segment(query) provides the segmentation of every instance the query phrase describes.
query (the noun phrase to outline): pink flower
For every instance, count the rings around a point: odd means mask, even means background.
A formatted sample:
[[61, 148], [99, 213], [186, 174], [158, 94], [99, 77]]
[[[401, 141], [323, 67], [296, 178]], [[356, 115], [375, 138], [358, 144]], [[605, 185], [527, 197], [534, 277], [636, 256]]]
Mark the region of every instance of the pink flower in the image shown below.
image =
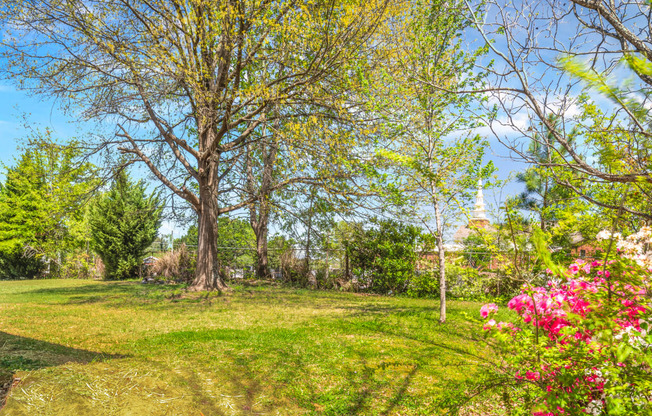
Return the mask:
[[527, 371], [526, 374], [526, 378], [533, 381], [537, 381], [540, 377], [540, 373], [538, 371], [536, 372]]
[[[610, 276], [608, 269], [613, 262], [586, 262], [578, 259], [559, 280], [552, 280], [544, 287], [524, 286], [519, 294], [508, 302], [508, 307], [518, 314], [517, 321], [496, 323], [490, 315], [499, 309], [493, 304], [484, 305], [481, 309], [481, 315], [488, 319], [483, 328], [503, 342], [523, 342], [518, 333], [529, 337], [535, 329], [547, 339], [543, 348], [553, 354], [561, 354], [562, 359], [559, 363], [532, 368], [532, 362], [521, 360], [511, 370], [516, 380], [540, 383], [545, 390], [548, 398], [579, 394], [585, 389], [589, 399], [595, 399], [599, 393], [604, 391], [605, 383], [600, 372], [595, 365], [585, 370], [585, 363], [566, 357], [577, 348], [588, 349], [590, 355], [595, 355], [596, 362], [612, 360], [609, 345], [603, 344], [600, 331], [603, 325], [605, 318], [617, 326], [616, 333], [628, 333], [630, 338], [641, 333], [642, 318], [647, 319], [652, 309], [646, 296], [649, 291], [620, 277], [635, 277], [639, 270], [633, 267]], [[545, 416], [562, 416], [568, 414], [568, 410], [548, 404], [544, 396], [534, 415]], [[610, 362], [622, 367], [629, 367], [632, 359], [623, 359], [622, 363]], [[564, 379], [565, 375], [575, 373], [574, 381]], [[615, 337], [618, 342], [624, 342], [622, 334]], [[607, 290], [614, 294], [613, 299], [606, 296]], [[645, 279], [649, 279], [647, 272], [643, 271]]]
[[483, 327], [483, 330], [489, 330], [495, 326], [496, 325], [496, 321], [494, 319], [490, 319]]
[[498, 307], [494, 303], [490, 303], [482, 306], [480, 311], [481, 315], [483, 318], [487, 318], [490, 314], [495, 313], [498, 311]]
[[[604, 272], [604, 276], [607, 278], [611, 277], [610, 276], [610, 270], [609, 272], [608, 270]], [[598, 272], [597, 270], [597, 275], [603, 275], [603, 270], [599, 270]]]
[[511, 322], [499, 322], [496, 326], [496, 327], [499, 331], [508, 330], [513, 333], [514, 333], [519, 330], [519, 329], [514, 326]]

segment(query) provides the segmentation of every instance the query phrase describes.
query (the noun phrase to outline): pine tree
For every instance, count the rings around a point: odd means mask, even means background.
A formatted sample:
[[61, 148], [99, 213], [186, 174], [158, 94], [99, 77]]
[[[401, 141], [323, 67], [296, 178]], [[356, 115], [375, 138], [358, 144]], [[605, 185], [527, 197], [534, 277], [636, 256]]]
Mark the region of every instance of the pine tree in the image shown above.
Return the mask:
[[99, 254], [105, 266], [105, 278], [112, 279], [125, 279], [137, 276], [138, 270], [147, 249], [155, 239], [162, 220], [162, 204], [158, 195], [154, 193], [146, 196], [145, 183], [141, 181], [134, 183], [124, 171], [120, 171], [117, 175], [110, 190], [95, 201], [90, 207], [89, 218], [92, 248]]

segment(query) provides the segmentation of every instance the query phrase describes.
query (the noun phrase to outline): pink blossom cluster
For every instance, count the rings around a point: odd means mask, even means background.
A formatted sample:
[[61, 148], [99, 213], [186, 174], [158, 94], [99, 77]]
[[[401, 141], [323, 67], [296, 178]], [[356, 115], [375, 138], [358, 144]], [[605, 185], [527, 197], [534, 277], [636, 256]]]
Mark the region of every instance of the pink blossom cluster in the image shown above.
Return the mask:
[[[559, 339], [563, 345], [565, 338], [560, 335], [563, 329], [569, 327], [575, 330], [573, 335], [575, 339], [589, 341], [592, 335], [591, 331], [584, 328], [579, 328], [576, 323], [577, 319], [585, 318], [590, 311], [599, 309], [601, 305], [594, 295], [611, 289], [618, 298], [622, 306], [615, 321], [623, 328], [632, 327], [639, 329], [639, 319], [645, 308], [638, 303], [639, 298], [645, 295], [644, 289], [626, 285], [619, 287], [607, 282], [609, 271], [603, 269], [603, 263], [598, 261], [590, 263], [578, 260], [569, 267], [568, 271], [572, 277], [563, 283], [552, 281], [548, 283], [548, 288], [539, 287], [522, 289], [521, 294], [508, 301], [508, 307], [518, 313], [524, 323], [540, 327], [548, 337], [554, 340]], [[498, 309], [495, 304], [488, 304], [481, 307], [481, 317], [486, 318], [491, 314], [496, 313]], [[488, 328], [508, 327], [506, 323], [493, 324], [489, 322], [484, 326]]]
[[[525, 328], [529, 325], [536, 327], [538, 332], [548, 338], [548, 348], [555, 348], [562, 352], [576, 343], [586, 343], [590, 350], [599, 353], [602, 347], [596, 341], [594, 331], [582, 324], [589, 314], [601, 314], [603, 310], [602, 302], [608, 292], [618, 301], [617, 313], [612, 319], [622, 332], [641, 331], [640, 322], [650, 313], [642, 304], [646, 293], [644, 289], [612, 281], [608, 267], [612, 265], [613, 261], [606, 264], [598, 261], [588, 262], [577, 260], [567, 270], [561, 281], [550, 281], [547, 288], [538, 287], [523, 288], [520, 294], [508, 302], [508, 308], [516, 312]], [[516, 370], [515, 377], [520, 380], [525, 380], [539, 384], [550, 394], [569, 393], [573, 391], [591, 391], [588, 398], [593, 404], [601, 402], [600, 396], [604, 385], [603, 379], [599, 375], [599, 370], [595, 368], [576, 372], [584, 375], [576, 378], [572, 385], [558, 383], [556, 379], [562, 371], [570, 369], [579, 369], [579, 364], [569, 360], [563, 367], [554, 367], [543, 365], [525, 370]], [[516, 337], [521, 329], [511, 323], [499, 322], [489, 319], [482, 328], [489, 331], [499, 331]], [[481, 317], [488, 318], [499, 311], [495, 304], [488, 304], [481, 307]], [[565, 414], [562, 408], [555, 412], [540, 412], [534, 414], [550, 416]]]
[[489, 315], [494, 313], [498, 311], [498, 307], [494, 303], [490, 303], [490, 304], [483, 305], [480, 310], [481, 315], [483, 318], [487, 318], [488, 316]]

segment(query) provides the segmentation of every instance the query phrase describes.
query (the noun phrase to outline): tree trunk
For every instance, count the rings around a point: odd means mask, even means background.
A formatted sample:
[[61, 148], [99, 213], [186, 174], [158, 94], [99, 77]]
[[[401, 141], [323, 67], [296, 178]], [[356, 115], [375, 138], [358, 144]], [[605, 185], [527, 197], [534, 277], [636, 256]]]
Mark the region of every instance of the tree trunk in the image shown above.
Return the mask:
[[351, 279], [350, 272], [349, 259], [348, 242], [346, 242], [345, 245], [345, 255], [344, 259], [345, 273], [345, 279], [348, 281], [352, 280]]
[[[275, 133], [279, 129], [278, 121], [276, 121], [273, 136], [269, 141], [267, 139], [259, 141], [259, 147], [262, 166], [260, 173], [260, 182], [257, 187], [257, 178], [254, 172], [254, 150], [250, 144], [247, 145], [246, 166], [247, 180], [246, 184], [248, 193], [252, 196], [258, 194], [257, 202], [252, 203], [249, 207], [250, 223], [256, 238], [256, 277], [259, 279], [267, 279], [271, 278], [268, 257], [268, 230], [272, 190], [273, 176], [278, 148]], [[263, 135], [267, 132], [264, 128]]]
[[[204, 183], [200, 185], [200, 206], [198, 212], [198, 243], [197, 260], [195, 278], [188, 290], [193, 291], [205, 291], [216, 290], [223, 291], [229, 289], [220, 274], [220, 269], [217, 259], [217, 211], [214, 206], [214, 197], [211, 191], [209, 183]], [[212, 173], [216, 170], [213, 165]]]
[[326, 260], [325, 277], [325, 281], [328, 282], [330, 277], [330, 231], [328, 235], [328, 240], [326, 244]]
[[256, 270], [256, 277], [259, 279], [268, 279], [272, 277], [269, 269], [268, 252], [268, 219], [266, 214], [263, 218], [262, 214], [258, 221], [258, 227], [253, 227], [256, 238], [256, 253], [257, 257]]
[[305, 249], [305, 265], [306, 273], [310, 273], [310, 255], [311, 243], [312, 221], [312, 211], [314, 195], [311, 189], [310, 203], [308, 212], [307, 229], [307, 235]]
[[445, 323], [446, 319], [446, 286], [445, 259], [445, 255], [443, 237], [443, 227], [441, 213], [439, 206], [438, 201], [434, 201], [434, 206], [436, 225], [437, 232], [435, 237], [438, 251], [438, 265], [440, 281], [440, 314], [439, 323]]

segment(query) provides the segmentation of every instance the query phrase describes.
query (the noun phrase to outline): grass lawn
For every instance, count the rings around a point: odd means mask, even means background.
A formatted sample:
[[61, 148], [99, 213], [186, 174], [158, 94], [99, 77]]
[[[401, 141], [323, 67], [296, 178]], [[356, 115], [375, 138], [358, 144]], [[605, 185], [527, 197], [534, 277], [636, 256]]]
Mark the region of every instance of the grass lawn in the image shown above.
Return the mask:
[[342, 415], [419, 415], [440, 414], [436, 401], [451, 386], [476, 376], [478, 362], [490, 354], [476, 339], [476, 325], [466, 321], [464, 312], [477, 316], [480, 304], [469, 302], [449, 302], [449, 323], [439, 326], [436, 300], [395, 298], [266, 286], [235, 286], [232, 294], [184, 294], [179, 287], [73, 280], [0, 282], [0, 376], [15, 373], [21, 380], [11, 392], [2, 415]]

